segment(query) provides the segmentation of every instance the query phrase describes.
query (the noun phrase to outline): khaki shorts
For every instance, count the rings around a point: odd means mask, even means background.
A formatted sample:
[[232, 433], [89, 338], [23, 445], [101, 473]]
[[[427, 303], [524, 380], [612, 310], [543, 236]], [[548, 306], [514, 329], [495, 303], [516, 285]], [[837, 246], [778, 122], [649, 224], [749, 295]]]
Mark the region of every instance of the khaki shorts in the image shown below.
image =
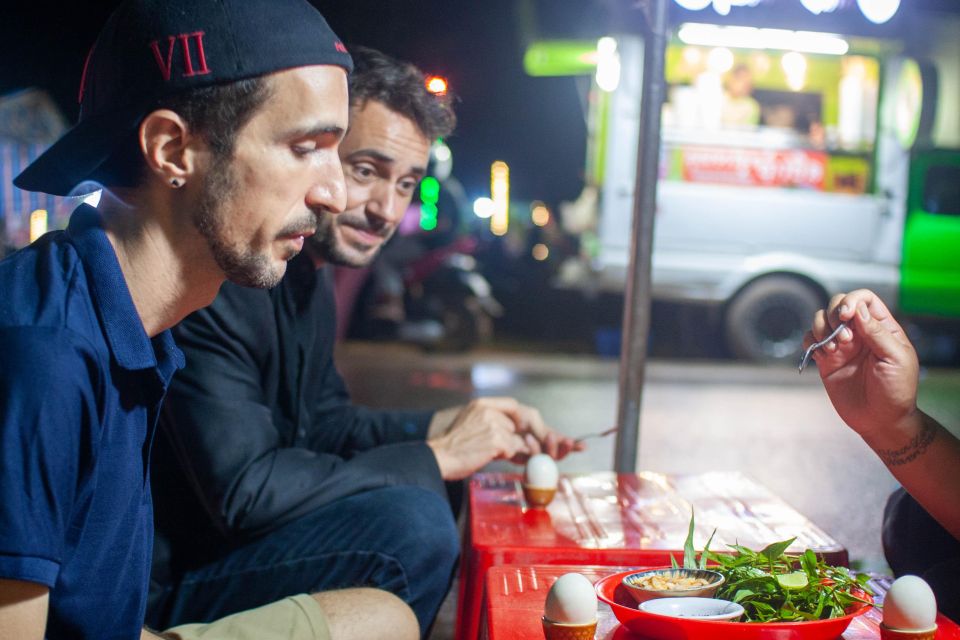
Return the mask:
[[326, 619], [317, 602], [310, 595], [303, 594], [294, 596], [254, 609], [243, 611], [206, 624], [187, 624], [172, 628], [163, 633], [163, 637], [173, 640], [330, 640], [330, 633]]

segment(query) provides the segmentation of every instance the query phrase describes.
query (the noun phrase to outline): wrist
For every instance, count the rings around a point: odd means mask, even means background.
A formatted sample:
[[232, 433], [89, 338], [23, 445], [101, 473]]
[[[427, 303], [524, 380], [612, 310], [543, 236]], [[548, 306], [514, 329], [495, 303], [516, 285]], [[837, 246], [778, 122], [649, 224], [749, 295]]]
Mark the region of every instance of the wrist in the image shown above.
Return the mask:
[[862, 436], [864, 440], [877, 454], [886, 466], [891, 467], [901, 466], [915, 461], [923, 456], [937, 435], [937, 423], [916, 408], [912, 412], [887, 427], [876, 429]]
[[448, 477], [450, 462], [449, 456], [441, 441], [438, 439], [433, 440], [428, 440], [426, 443], [433, 453], [442, 478], [445, 480], [449, 478]]

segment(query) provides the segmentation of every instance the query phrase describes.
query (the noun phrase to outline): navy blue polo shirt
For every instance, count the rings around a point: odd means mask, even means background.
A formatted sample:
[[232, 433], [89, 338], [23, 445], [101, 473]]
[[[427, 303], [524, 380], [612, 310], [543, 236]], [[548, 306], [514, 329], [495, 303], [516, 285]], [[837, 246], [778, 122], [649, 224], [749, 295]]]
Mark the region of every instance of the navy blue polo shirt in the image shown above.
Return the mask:
[[167, 331], [151, 339], [147, 337], [96, 209], [83, 205], [74, 212], [67, 230], [50, 233], [0, 263], [0, 577], [43, 584], [51, 589], [46, 638], [139, 639], [148, 587], [153, 533], [147, 463], [160, 403], [174, 372], [183, 366], [183, 356]]

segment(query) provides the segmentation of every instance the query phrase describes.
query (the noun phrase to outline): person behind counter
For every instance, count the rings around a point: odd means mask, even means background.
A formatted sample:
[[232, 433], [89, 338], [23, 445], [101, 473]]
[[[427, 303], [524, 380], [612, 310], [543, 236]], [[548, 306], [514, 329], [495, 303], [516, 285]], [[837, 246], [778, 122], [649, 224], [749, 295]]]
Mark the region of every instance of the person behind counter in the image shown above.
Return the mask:
[[154, 596], [147, 619], [161, 625], [207, 619], [305, 590], [367, 584], [394, 591], [413, 607], [425, 635], [447, 591], [459, 551], [459, 538], [443, 481], [461, 480], [492, 460], [545, 450], [560, 458], [578, 445], [548, 429], [537, 411], [507, 398], [478, 399], [465, 406], [433, 412], [385, 411], [354, 406], [334, 365], [335, 313], [329, 264], [368, 265], [396, 228], [427, 168], [432, 141], [451, 132], [455, 119], [448, 99], [428, 93], [420, 70], [370, 49], [354, 48], [355, 70], [350, 78], [350, 128], [339, 150], [347, 186], [347, 209], [342, 214], [322, 216], [319, 227], [278, 287], [268, 292], [226, 284], [212, 305], [186, 318], [174, 332], [187, 357], [187, 366], [173, 383], [163, 413], [154, 466], [158, 532], [170, 542], [167, 551], [157, 544]]
[[[74, 212], [66, 231], [52, 232], [0, 263], [0, 474], [0, 639], [101, 640], [157, 637], [143, 628], [153, 531], [148, 465], [156, 416], [172, 376], [184, 360], [168, 329], [189, 313], [210, 302], [225, 279], [249, 286], [272, 287], [315, 229], [319, 212], [339, 213], [346, 201], [337, 149], [348, 123], [347, 73], [352, 66], [349, 54], [318, 12], [304, 0], [128, 0], [114, 11], [88, 56], [81, 82], [81, 121], [14, 180], [20, 188], [64, 195], [88, 179], [105, 185], [98, 210], [84, 204]], [[168, 631], [167, 638], [333, 639], [418, 637], [418, 623], [409, 608], [394, 595], [371, 588], [298, 595], [206, 625], [190, 625]]]
[[828, 335], [842, 321], [848, 326], [836, 339], [814, 354], [823, 384], [838, 414], [874, 451], [903, 486], [890, 497], [884, 514], [883, 541], [887, 560], [896, 575], [915, 574], [925, 579], [934, 590], [941, 612], [960, 622], [960, 494], [960, 440], [917, 407], [919, 364], [913, 345], [881, 299], [868, 289], [834, 296], [827, 309], [818, 311], [804, 341], [804, 348]]

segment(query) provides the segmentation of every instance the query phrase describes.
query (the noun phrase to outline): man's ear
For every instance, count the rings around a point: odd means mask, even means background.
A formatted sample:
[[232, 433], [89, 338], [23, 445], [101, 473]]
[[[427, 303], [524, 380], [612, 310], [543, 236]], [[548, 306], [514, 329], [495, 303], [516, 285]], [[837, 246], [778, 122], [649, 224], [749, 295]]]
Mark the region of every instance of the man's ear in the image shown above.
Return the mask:
[[158, 109], [148, 114], [141, 123], [138, 133], [138, 142], [149, 172], [165, 183], [169, 184], [175, 181], [179, 185], [188, 182], [197, 170], [197, 137], [188, 124], [180, 115], [170, 109]]

